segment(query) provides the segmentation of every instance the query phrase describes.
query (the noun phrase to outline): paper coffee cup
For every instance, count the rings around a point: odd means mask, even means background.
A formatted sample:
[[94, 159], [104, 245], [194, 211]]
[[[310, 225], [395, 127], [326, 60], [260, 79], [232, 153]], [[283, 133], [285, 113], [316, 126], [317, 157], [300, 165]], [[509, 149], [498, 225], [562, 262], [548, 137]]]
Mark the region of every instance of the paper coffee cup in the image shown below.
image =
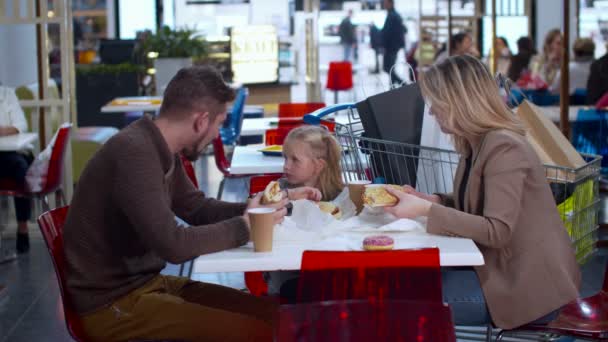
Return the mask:
[[363, 208], [363, 201], [362, 196], [365, 190], [365, 186], [366, 186], [372, 183], [366, 180], [360, 180], [356, 181], [352, 181], [348, 183], [349, 194], [351, 201], [356, 205], [357, 214], [360, 213]]
[[247, 210], [251, 228], [251, 238], [253, 242], [255, 252], [267, 252], [272, 251], [273, 235], [274, 228], [273, 213], [277, 210], [273, 208], [255, 208]]

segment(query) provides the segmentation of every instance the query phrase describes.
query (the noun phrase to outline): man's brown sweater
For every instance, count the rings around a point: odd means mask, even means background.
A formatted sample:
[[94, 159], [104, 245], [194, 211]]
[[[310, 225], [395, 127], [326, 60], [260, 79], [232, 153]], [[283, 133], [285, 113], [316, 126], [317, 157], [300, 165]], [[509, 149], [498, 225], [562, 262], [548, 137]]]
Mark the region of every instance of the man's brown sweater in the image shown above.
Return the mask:
[[[159, 274], [167, 262], [182, 263], [197, 256], [243, 245], [250, 239], [246, 223], [241, 216], [247, 205], [223, 202], [207, 198], [195, 188], [187, 177], [178, 156], [171, 153], [162, 135], [152, 120], [144, 118], [124, 129], [112, 138], [93, 156], [80, 178], [73, 198], [64, 229], [64, 241], [67, 264], [67, 292], [77, 312], [83, 314], [108, 305], [117, 299], [140, 287]], [[178, 226], [174, 216], [181, 218], [193, 226], [187, 228]]]

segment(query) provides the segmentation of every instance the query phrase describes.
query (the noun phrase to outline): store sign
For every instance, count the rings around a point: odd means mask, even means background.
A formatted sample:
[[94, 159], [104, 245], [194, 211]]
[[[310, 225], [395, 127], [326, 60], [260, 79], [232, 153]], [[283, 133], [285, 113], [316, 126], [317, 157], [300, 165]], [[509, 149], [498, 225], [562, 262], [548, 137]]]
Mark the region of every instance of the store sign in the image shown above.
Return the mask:
[[279, 55], [278, 52], [278, 38], [275, 26], [265, 25], [263, 26], [255, 26], [233, 27], [231, 30], [231, 63], [233, 74], [233, 81], [244, 84], [277, 82], [278, 78]]

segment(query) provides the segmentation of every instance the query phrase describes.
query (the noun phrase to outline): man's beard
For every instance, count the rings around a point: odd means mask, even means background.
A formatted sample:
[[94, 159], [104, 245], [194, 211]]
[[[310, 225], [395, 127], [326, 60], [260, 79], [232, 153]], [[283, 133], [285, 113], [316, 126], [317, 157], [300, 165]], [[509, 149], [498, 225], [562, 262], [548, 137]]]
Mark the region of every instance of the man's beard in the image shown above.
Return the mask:
[[182, 149], [182, 155], [187, 159], [192, 162], [196, 161], [199, 157], [204, 149], [206, 148], [208, 144], [203, 144], [204, 141], [207, 137], [207, 132], [204, 133], [206, 134], [204, 134], [187, 148]]

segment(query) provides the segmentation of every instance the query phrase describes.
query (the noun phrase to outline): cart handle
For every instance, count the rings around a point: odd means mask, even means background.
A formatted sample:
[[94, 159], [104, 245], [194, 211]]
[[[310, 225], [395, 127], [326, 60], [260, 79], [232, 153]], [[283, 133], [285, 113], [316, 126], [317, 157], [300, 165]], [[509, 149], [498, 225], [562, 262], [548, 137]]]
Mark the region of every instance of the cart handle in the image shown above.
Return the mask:
[[308, 124], [313, 125], [320, 125], [322, 118], [328, 115], [339, 111], [348, 109], [355, 108], [355, 103], [344, 103], [340, 104], [337, 104], [321, 108], [309, 114], [307, 114], [303, 117], [303, 121]]

